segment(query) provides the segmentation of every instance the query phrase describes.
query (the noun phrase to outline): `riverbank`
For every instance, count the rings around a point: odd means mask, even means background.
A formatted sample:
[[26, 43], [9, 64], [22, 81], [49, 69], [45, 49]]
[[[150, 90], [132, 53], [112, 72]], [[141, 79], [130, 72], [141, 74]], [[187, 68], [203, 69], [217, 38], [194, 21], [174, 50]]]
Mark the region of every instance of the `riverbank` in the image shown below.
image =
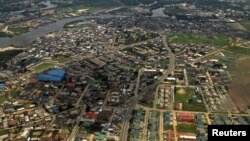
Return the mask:
[[0, 48], [13, 45], [16, 46], [30, 46], [31, 43], [38, 38], [46, 35], [47, 33], [52, 32], [63, 30], [63, 28], [65, 24], [73, 21], [89, 19], [96, 18], [107, 18], [118, 17], [122, 17], [118, 15], [102, 14], [100, 14], [98, 15], [83, 16], [68, 18], [62, 19], [55, 22], [47, 25], [41, 26], [32, 30], [31, 31], [26, 33], [19, 36], [9, 37], [0, 38]]
[[22, 48], [8, 47], [4, 47], [6, 48], [0, 48], [0, 68], [5, 69], [7, 66], [7, 62], [16, 56], [20, 53], [21, 53], [26, 49]]
[[0, 52], [2, 52], [14, 50], [25, 50], [25, 48], [19, 48], [11, 46], [8, 47], [0, 48]]

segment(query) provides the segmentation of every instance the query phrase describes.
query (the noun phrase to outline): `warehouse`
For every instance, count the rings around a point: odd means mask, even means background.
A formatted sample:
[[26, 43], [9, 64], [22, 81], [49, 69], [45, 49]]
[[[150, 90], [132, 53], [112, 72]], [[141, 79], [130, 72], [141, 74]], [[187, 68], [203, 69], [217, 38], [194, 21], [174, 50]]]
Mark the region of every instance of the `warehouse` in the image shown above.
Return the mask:
[[49, 70], [45, 72], [38, 74], [37, 79], [37, 80], [42, 81], [58, 82], [62, 81], [65, 77], [66, 75], [66, 71], [62, 69], [56, 68], [55, 69]]

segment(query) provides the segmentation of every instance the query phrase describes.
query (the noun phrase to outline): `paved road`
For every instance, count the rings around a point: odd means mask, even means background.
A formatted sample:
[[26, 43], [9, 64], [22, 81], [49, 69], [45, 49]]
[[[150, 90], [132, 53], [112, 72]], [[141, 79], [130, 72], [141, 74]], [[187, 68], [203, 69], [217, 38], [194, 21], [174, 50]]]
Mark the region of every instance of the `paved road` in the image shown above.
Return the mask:
[[127, 141], [129, 125], [129, 122], [132, 115], [131, 116], [132, 111], [136, 105], [143, 96], [145, 94], [146, 94], [155, 89], [158, 84], [162, 83], [167, 76], [172, 72], [174, 71], [175, 63], [175, 56], [172, 52], [170, 48], [168, 46], [166, 35], [162, 35], [161, 38], [162, 36], [163, 43], [165, 47], [168, 51], [169, 55], [169, 64], [168, 69], [167, 69], [164, 71], [162, 76], [158, 78], [158, 81], [151, 85], [147, 87], [142, 91], [140, 95], [138, 95], [138, 91], [139, 90], [135, 89], [135, 95], [137, 95], [133, 101], [131, 101], [131, 105], [128, 108], [124, 122], [122, 128], [120, 137], [120, 141]]
[[85, 88], [83, 92], [82, 92], [80, 97], [76, 103], [76, 107], [79, 107], [80, 106], [80, 102], [81, 102], [83, 97], [86, 93], [89, 87], [89, 83]]
[[81, 116], [82, 118], [85, 112], [85, 108], [82, 108], [81, 111], [80, 115], [78, 116], [77, 121], [72, 131], [67, 140], [68, 141], [74, 141], [77, 134], [79, 130], [79, 125], [81, 118]]

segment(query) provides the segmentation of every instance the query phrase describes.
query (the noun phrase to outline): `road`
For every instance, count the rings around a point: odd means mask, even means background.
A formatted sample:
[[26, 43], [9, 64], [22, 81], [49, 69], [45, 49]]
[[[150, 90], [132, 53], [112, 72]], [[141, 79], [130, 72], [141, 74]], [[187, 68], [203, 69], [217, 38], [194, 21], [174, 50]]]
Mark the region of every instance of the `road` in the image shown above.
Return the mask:
[[79, 129], [79, 124], [81, 120], [81, 116], [82, 118], [85, 112], [85, 108], [82, 108], [81, 111], [80, 115], [78, 116], [77, 121], [72, 131], [67, 140], [68, 141], [74, 141]]
[[216, 50], [205, 55], [196, 59], [192, 62], [192, 66], [193, 65], [197, 62], [200, 61], [205, 58], [211, 55], [221, 52], [221, 51], [225, 49], [223, 48]]
[[125, 119], [123, 123], [120, 137], [120, 141], [127, 141], [129, 125], [129, 122], [132, 115], [131, 116], [132, 111], [139, 101], [143, 96], [143, 95], [148, 93], [156, 88], [156, 86], [157, 86], [164, 81], [165, 78], [174, 71], [175, 63], [175, 56], [172, 52], [170, 48], [169, 49], [168, 44], [166, 39], [167, 39], [166, 35], [161, 35], [163, 43], [165, 47], [168, 52], [169, 56], [169, 64], [168, 69], [167, 69], [164, 71], [162, 76], [157, 79], [157, 82], [147, 87], [142, 91], [140, 95], [138, 95], [138, 91], [139, 90], [135, 89], [135, 98], [132, 102], [131, 100], [131, 105], [129, 106], [126, 114]]
[[144, 121], [144, 126], [142, 138], [143, 141], [146, 141], [147, 139], [148, 134], [147, 133], [148, 126], [148, 122], [150, 114], [150, 111], [146, 110], [145, 112]]
[[79, 107], [80, 103], [81, 102], [83, 97], [87, 91], [89, 87], [89, 83], [85, 88], [80, 97], [76, 103], [76, 107]]
[[163, 120], [164, 122], [163, 113], [164, 112], [160, 112], [160, 117], [159, 121], [160, 119], [159, 130], [159, 141], [163, 141], [164, 137], [163, 138], [164, 126]]
[[85, 88], [83, 92], [82, 92], [80, 97], [76, 103], [75, 107], [76, 106], [77, 107], [81, 107], [81, 112], [77, 119], [76, 123], [72, 131], [71, 132], [71, 133], [68, 138], [67, 141], [73, 141], [75, 140], [75, 136], [76, 136], [79, 129], [79, 125], [81, 118], [84, 115], [86, 106], [82, 107], [81, 106], [80, 104], [82, 100], [82, 98], [86, 93], [89, 87], [89, 83]]

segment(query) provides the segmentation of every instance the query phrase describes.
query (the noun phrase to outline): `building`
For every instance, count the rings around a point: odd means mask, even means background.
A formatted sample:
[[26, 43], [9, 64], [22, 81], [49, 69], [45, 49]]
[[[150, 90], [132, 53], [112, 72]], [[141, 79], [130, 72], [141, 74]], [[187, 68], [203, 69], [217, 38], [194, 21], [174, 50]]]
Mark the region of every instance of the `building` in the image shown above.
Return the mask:
[[178, 113], [177, 116], [178, 121], [187, 122], [194, 122], [195, 120], [194, 114], [190, 113]]
[[54, 82], [58, 82], [62, 81], [65, 77], [66, 75], [66, 71], [62, 69], [56, 68], [55, 69], [49, 70], [42, 73], [38, 74], [37, 79], [39, 81], [45, 81]]
[[0, 90], [2, 90], [6, 88], [5, 84], [0, 83]]

